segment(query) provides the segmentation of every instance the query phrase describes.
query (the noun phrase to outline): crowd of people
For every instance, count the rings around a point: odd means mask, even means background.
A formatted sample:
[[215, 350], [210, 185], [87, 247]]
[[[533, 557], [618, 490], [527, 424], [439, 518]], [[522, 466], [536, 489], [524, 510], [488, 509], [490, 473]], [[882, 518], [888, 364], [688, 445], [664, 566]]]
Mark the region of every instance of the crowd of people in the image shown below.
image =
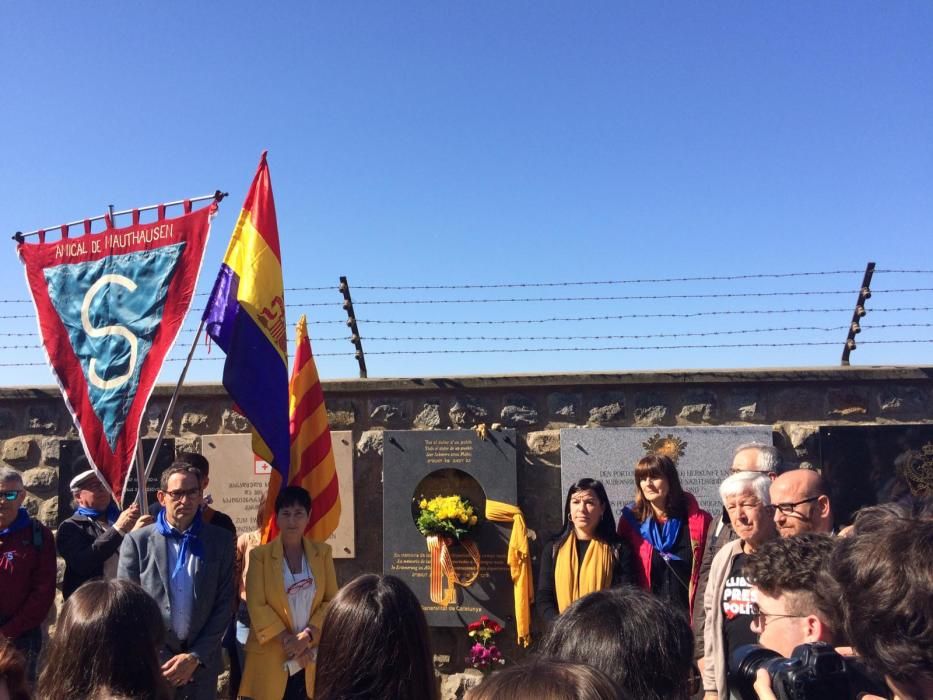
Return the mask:
[[[829, 644], [846, 658], [859, 657], [877, 682], [879, 696], [910, 700], [933, 698], [933, 518], [927, 501], [866, 507], [842, 531], [835, 521], [828, 487], [816, 470], [782, 469], [779, 453], [772, 446], [754, 443], [737, 446], [731, 467], [720, 485], [721, 512], [706, 513], [682, 483], [673, 459], [648, 454], [633, 467], [634, 498], [616, 518], [602, 482], [582, 478], [567, 491], [561, 531], [541, 545], [535, 605], [546, 632], [526, 660], [498, 669], [466, 694], [470, 700], [572, 699], [709, 700], [733, 696], [747, 645], [757, 644], [787, 658], [801, 645]], [[426, 618], [415, 594], [397, 577], [368, 574], [339, 587], [330, 548], [304, 536], [313, 505], [306, 490], [283, 487], [274, 504], [279, 535], [262, 545], [258, 530], [237, 536], [231, 519], [204, 503], [210, 464], [200, 455], [186, 453], [162, 473], [156, 507], [144, 515], [135, 504], [120, 513], [92, 469], [81, 470], [70, 483], [76, 511], [53, 533], [22, 508], [25, 491], [19, 471], [0, 467], [0, 700], [83, 698], [153, 700], [214, 698], [226, 648], [232, 696], [260, 700], [440, 698]], [[62, 611], [45, 650], [41, 628], [56, 594], [56, 547], [64, 562]], [[761, 700], [776, 697], [769, 672], [759, 669], [753, 690]]]

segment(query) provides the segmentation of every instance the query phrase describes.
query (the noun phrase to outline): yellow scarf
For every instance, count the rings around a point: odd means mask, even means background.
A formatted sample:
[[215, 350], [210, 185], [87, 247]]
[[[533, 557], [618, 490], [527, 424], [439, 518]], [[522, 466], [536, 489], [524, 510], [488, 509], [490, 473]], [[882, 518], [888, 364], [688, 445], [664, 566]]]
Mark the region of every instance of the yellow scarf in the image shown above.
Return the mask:
[[490, 521], [513, 523], [509, 543], [507, 559], [514, 588], [514, 604], [517, 636], [519, 645], [526, 647], [530, 644], [530, 605], [534, 597], [531, 565], [526, 525], [522, 512], [518, 507], [502, 502], [487, 500], [485, 516]]
[[611, 546], [598, 540], [591, 540], [581, 565], [578, 561], [576, 539], [572, 531], [557, 552], [554, 571], [556, 592], [559, 612], [563, 612], [574, 601], [590, 593], [608, 588], [611, 584], [614, 561]]

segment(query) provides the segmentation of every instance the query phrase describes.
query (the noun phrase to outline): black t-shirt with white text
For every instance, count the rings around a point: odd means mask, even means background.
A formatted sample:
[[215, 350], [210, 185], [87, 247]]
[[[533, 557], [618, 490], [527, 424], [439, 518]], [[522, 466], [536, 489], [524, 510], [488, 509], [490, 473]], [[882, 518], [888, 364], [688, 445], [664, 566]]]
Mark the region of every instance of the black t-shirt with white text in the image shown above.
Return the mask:
[[730, 668], [732, 651], [743, 645], [757, 643], [758, 637], [751, 629], [752, 616], [751, 611], [752, 603], [757, 602], [751, 586], [744, 575], [744, 569], [747, 557], [744, 553], [740, 553], [735, 558], [730, 569], [719, 605], [721, 605], [723, 614], [723, 635], [725, 647], [726, 670]]

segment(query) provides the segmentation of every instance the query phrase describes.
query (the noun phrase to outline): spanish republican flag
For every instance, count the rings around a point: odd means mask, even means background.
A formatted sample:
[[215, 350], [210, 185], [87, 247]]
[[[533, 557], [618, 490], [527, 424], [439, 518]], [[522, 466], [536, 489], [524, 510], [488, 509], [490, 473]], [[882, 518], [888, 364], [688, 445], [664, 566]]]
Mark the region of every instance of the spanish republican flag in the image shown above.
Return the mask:
[[[338, 480], [323, 393], [307, 332], [306, 318], [302, 315], [296, 327], [296, 347], [289, 392], [291, 463], [288, 484], [305, 488], [312, 496], [312, 511], [306, 534], [310, 539], [323, 542], [336, 530], [341, 512]], [[270, 488], [269, 500], [273, 498]]]
[[284, 290], [278, 231], [269, 169], [264, 152], [236, 225], [203, 317], [207, 333], [226, 354], [222, 383], [240, 411], [253, 425], [253, 451], [273, 466], [270, 487], [288, 482], [289, 466], [288, 379]]

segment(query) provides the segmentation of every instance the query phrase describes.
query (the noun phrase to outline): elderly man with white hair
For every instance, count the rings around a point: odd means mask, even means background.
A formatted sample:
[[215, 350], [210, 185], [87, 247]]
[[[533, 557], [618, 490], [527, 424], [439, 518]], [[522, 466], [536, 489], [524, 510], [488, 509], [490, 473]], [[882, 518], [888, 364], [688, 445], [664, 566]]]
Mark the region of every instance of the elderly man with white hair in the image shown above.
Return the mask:
[[153, 523], [153, 518], [147, 515], [141, 517], [138, 503], [134, 503], [121, 513], [113, 501], [110, 493], [83, 457], [76, 466], [81, 470], [69, 483], [76, 511], [60, 525], [57, 534], [58, 551], [66, 563], [62, 586], [63, 597], [67, 599], [79, 586], [91, 579], [100, 578], [108, 579], [116, 577], [120, 546], [125, 535], [132, 530]]
[[727, 684], [728, 662], [732, 651], [742, 645], [757, 642], [757, 636], [751, 629], [755, 603], [753, 589], [743, 573], [747, 556], [755, 551], [764, 543], [776, 536], [774, 521], [768, 508], [770, 504], [769, 488], [772, 480], [766, 474], [745, 471], [732, 474], [720, 485], [720, 496], [737, 538], [721, 548], [713, 560], [704, 598], [705, 613], [703, 686], [705, 700], [728, 697]]

